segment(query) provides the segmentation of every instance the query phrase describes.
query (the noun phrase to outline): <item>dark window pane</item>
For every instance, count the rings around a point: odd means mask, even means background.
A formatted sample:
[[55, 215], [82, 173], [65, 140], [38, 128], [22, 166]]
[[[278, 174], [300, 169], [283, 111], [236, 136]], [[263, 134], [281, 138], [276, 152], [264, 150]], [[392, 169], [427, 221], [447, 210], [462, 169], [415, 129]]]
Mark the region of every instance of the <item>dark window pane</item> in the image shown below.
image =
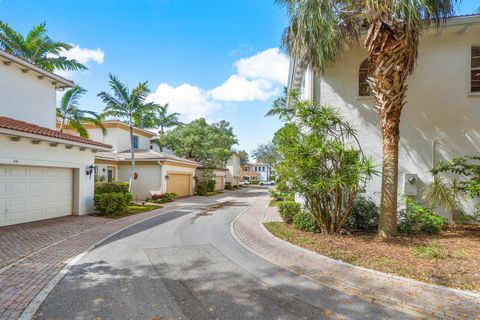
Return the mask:
[[472, 57], [479, 56], [480, 56], [480, 46], [476, 46], [472, 47], [471, 51], [471, 55]]
[[471, 67], [474, 68], [480, 68], [480, 57], [474, 57], [476, 58], [472, 58], [471, 61]]
[[480, 70], [471, 70], [471, 79], [472, 81], [479, 80], [480, 80]]
[[478, 80], [476, 81], [472, 81], [471, 86], [471, 92], [480, 92], [480, 81]]

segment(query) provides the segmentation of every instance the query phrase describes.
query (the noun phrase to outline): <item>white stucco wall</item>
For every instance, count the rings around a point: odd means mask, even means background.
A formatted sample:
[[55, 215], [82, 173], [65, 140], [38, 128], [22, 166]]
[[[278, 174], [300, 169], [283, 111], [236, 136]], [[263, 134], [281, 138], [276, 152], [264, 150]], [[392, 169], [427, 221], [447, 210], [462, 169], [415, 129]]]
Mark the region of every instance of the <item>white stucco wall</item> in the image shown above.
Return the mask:
[[56, 124], [55, 112], [56, 98], [56, 89], [47, 78], [39, 79], [36, 74], [32, 72], [23, 73], [18, 65], [13, 63], [8, 66], [0, 63], [0, 115], [10, 117], [19, 120], [28, 122], [52, 129], [54, 129]]
[[226, 167], [228, 170], [227, 174], [226, 181], [232, 183], [232, 185], [238, 185], [239, 181], [240, 173], [240, 157], [236, 154], [232, 154], [231, 158], [228, 161]]
[[[144, 165], [137, 163], [136, 162], [135, 169], [139, 177], [134, 181], [133, 196], [134, 200], [144, 200], [151, 197], [152, 194], [157, 194], [162, 193], [161, 178], [161, 166], [152, 164]], [[129, 182], [130, 178], [130, 165], [118, 165], [118, 181], [123, 182]]]
[[[90, 139], [96, 141], [112, 145], [113, 150], [116, 152], [121, 152], [126, 150], [130, 150], [131, 143], [130, 142], [130, 135], [128, 129], [118, 128], [106, 128], [105, 136], [100, 128], [89, 128], [88, 130], [90, 137]], [[134, 131], [134, 135], [139, 137], [139, 149], [150, 149], [150, 138], [137, 134]], [[72, 130], [65, 130], [66, 134], [67, 133], [78, 135], [77, 133]]]
[[[401, 138], [399, 150], [399, 193], [404, 191], [404, 174], [418, 174], [417, 183], [408, 186], [420, 192], [424, 185], [433, 179], [428, 171], [432, 168], [434, 156], [436, 161], [464, 155], [480, 155], [480, 95], [470, 95], [470, 54], [471, 46], [480, 43], [480, 25], [474, 25], [465, 33], [461, 27], [450, 28], [441, 33], [433, 32], [421, 38], [418, 61], [414, 75], [409, 78], [408, 85], [407, 104], [403, 110], [401, 121]], [[373, 107], [373, 98], [358, 98], [358, 68], [367, 55], [363, 49], [357, 48], [349, 51], [320, 80], [316, 78], [310, 90], [322, 104], [338, 107], [345, 118], [353, 123], [359, 130], [358, 135], [365, 154], [372, 157], [381, 169], [381, 145], [380, 132], [377, 126], [377, 114]], [[367, 185], [367, 194], [378, 199], [382, 178], [376, 177]]]
[[23, 139], [17, 142], [9, 140], [11, 139], [4, 135], [0, 135], [0, 164], [52, 167], [70, 168], [74, 169], [74, 177], [73, 214], [83, 215], [88, 214], [93, 212], [94, 177], [90, 177], [86, 175], [86, 170], [90, 165], [94, 164], [94, 153], [88, 149], [81, 151], [77, 146], [67, 150], [65, 146], [60, 144], [55, 147], [51, 147], [47, 142], [40, 142], [40, 144], [32, 144], [31, 140]]

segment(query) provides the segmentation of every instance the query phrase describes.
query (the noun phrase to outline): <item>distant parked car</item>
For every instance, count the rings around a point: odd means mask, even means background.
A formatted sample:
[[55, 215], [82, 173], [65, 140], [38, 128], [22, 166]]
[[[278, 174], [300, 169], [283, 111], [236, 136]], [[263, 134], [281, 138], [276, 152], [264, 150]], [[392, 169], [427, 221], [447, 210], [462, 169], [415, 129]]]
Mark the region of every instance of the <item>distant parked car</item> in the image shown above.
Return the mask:
[[240, 181], [239, 184], [240, 186], [249, 185], [250, 183], [250, 182], [246, 180], [244, 181]]
[[268, 181], [260, 181], [259, 184], [262, 185], [274, 185], [275, 183], [275, 182], [271, 180], [266, 180]]

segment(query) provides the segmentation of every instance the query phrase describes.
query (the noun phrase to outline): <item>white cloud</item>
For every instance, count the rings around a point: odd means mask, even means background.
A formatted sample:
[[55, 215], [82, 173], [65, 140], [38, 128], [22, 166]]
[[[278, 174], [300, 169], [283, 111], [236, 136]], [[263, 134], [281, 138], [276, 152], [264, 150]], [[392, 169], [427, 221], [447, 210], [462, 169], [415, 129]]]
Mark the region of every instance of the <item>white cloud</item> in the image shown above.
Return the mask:
[[257, 100], [264, 101], [276, 94], [277, 90], [272, 90], [272, 85], [269, 81], [262, 79], [249, 80], [242, 76], [238, 75], [232, 75], [226, 82], [212, 90], [211, 93], [212, 97], [216, 100], [223, 101], [252, 101]]
[[83, 64], [87, 64], [91, 61], [95, 62], [99, 64], [103, 64], [104, 60], [104, 51], [99, 48], [94, 50], [92, 49], [82, 48], [78, 45], [73, 45], [73, 48], [67, 51], [62, 51], [61, 55], [66, 57], [69, 59], [74, 59]]
[[289, 65], [288, 58], [277, 48], [271, 48], [258, 53], [250, 57], [240, 59], [233, 63], [237, 71], [230, 76], [227, 80], [218, 86], [210, 90], [206, 90], [187, 83], [174, 87], [166, 83], [160, 84], [156, 90], [148, 97], [149, 101], [154, 101], [161, 104], [169, 103], [171, 111], [180, 113], [187, 121], [195, 119], [199, 117], [206, 117], [215, 111], [226, 106], [221, 103], [252, 101], [265, 101], [281, 92], [281, 87], [287, 83]]
[[283, 85], [287, 84], [289, 65], [289, 59], [283, 54], [282, 54], [278, 48], [271, 48], [258, 53], [253, 56], [246, 58], [242, 58], [234, 63], [238, 74], [247, 78], [268, 80], [274, 82], [278, 82]]
[[169, 103], [169, 112], [178, 112], [188, 121], [201, 117], [205, 117], [212, 112], [221, 108], [219, 103], [212, 100], [209, 93], [195, 86], [186, 83], [176, 87], [173, 87], [168, 84], [164, 83], [159, 85], [157, 89], [148, 97], [148, 101], [150, 101], [162, 104]]

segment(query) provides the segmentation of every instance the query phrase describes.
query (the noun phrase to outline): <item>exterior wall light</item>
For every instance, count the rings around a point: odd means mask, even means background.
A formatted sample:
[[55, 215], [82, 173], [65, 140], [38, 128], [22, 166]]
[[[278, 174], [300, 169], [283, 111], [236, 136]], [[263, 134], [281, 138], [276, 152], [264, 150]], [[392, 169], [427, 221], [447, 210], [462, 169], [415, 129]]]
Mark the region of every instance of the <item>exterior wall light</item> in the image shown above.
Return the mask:
[[91, 165], [87, 167], [86, 171], [86, 175], [90, 177], [90, 179], [92, 174], [93, 174], [95, 168], [94, 165]]
[[169, 180], [169, 175], [165, 175], [165, 179], [168, 180]]

